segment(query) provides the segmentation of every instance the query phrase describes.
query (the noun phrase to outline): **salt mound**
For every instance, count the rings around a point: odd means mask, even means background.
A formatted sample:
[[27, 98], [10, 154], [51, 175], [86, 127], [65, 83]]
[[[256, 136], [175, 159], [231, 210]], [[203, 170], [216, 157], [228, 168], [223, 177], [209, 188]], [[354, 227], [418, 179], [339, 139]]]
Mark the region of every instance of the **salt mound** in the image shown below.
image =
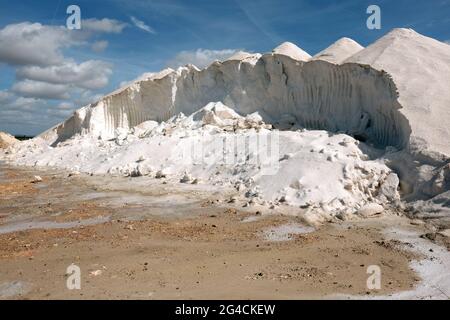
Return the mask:
[[395, 29], [374, 43], [345, 61], [369, 65], [379, 70], [384, 70], [391, 75], [397, 87], [400, 103], [403, 107], [400, 111], [408, 120], [411, 127], [411, 144], [413, 149], [435, 152], [450, 156], [450, 55], [450, 46], [446, 44], [420, 34], [411, 29]]
[[274, 52], [272, 53], [288, 56], [295, 60], [300, 61], [308, 61], [311, 57], [309, 54], [294, 44], [290, 42], [285, 42], [280, 45], [271, 51]]
[[4, 132], [0, 132], [0, 149], [5, 149], [19, 142], [15, 137], [9, 134]]
[[310, 59], [313, 60], [321, 60], [326, 61], [332, 63], [339, 64], [348, 58], [352, 56], [365, 48], [355, 41], [349, 38], [344, 37], [340, 39], [330, 46], [317, 54]]
[[8, 159], [13, 159], [16, 164], [32, 166], [52, 166], [80, 172], [132, 177], [146, 176], [177, 184], [205, 184], [237, 189], [241, 195], [246, 206], [256, 205], [277, 207], [289, 205], [303, 208], [305, 217], [313, 222], [351, 217], [367, 204], [398, 200], [398, 178], [385, 164], [376, 160], [369, 160], [361, 150], [370, 146], [361, 147], [360, 142], [344, 134], [330, 135], [327, 131], [317, 130], [277, 131], [267, 124], [257, 112], [243, 116], [221, 102], [211, 102], [188, 116], [180, 113], [161, 123], [145, 122], [134, 128], [116, 130], [115, 138], [108, 141], [100, 140], [90, 134], [76, 135], [52, 148], [39, 139], [28, 141], [21, 148], [12, 149]]

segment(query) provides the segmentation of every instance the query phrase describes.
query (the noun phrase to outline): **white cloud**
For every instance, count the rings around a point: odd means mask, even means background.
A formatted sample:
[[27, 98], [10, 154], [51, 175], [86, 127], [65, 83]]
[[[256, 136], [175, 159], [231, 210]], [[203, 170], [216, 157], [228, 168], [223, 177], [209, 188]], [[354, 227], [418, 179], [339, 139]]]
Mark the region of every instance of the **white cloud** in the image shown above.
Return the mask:
[[97, 41], [92, 44], [91, 48], [94, 52], [99, 53], [104, 51], [108, 46], [108, 41], [104, 40], [100, 41]]
[[69, 102], [62, 102], [56, 106], [56, 109], [63, 110], [73, 110], [75, 108], [73, 104]]
[[[43, 25], [39, 23], [24, 22], [16, 24], [11, 24], [6, 26], [0, 30], [0, 62], [12, 65], [34, 65], [45, 66], [59, 64], [64, 61], [62, 49], [78, 45], [86, 44], [86, 40], [95, 33], [120, 33], [128, 24], [116, 20], [104, 18], [105, 19], [87, 19], [82, 21], [82, 30], [79, 32], [69, 30], [63, 26], [53, 26]], [[93, 50], [103, 51], [108, 44], [108, 41], [98, 41], [92, 45]]]
[[83, 19], [82, 21], [81, 28], [82, 30], [86, 30], [94, 32], [109, 33], [121, 33], [123, 30], [127, 25], [127, 24], [117, 20], [105, 18], [101, 19]]
[[18, 109], [23, 111], [27, 110], [31, 110], [35, 107], [42, 103], [43, 101], [39, 99], [31, 98], [18, 97], [8, 105], [11, 108]]
[[216, 60], [222, 61], [230, 57], [234, 54], [241, 50], [235, 49], [211, 50], [201, 49], [190, 51], [183, 51], [179, 52], [176, 56], [167, 63], [168, 66], [175, 68], [188, 64], [192, 64], [200, 68], [204, 68]]
[[65, 27], [45, 26], [38, 23], [23, 22], [23, 23], [8, 25], [0, 30], [0, 62], [4, 62], [11, 65], [50, 65], [62, 62], [64, 58], [60, 49], [63, 47], [67, 47], [76, 43], [70, 36]]
[[156, 34], [156, 31], [145, 23], [145, 22], [142, 21], [133, 16], [130, 17], [130, 18], [133, 24], [138, 28], [152, 34]]
[[[11, 91], [17, 96], [28, 98], [51, 99], [69, 99], [71, 95], [79, 93], [78, 89], [87, 90], [96, 90], [106, 86], [112, 73], [112, 65], [101, 60], [90, 60], [79, 63], [63, 55], [63, 49], [76, 45], [84, 45], [94, 32], [108, 32], [117, 33], [122, 31], [126, 24], [110, 19], [87, 19], [86, 32], [74, 32], [60, 26], [48, 26], [37, 23], [26, 22], [9, 25], [0, 30], [0, 61], [15, 67], [17, 82], [12, 85]], [[92, 45], [92, 49], [100, 51], [107, 47], [108, 42], [99, 40]], [[5, 100], [7, 93], [3, 92], [0, 96], [1, 101]]]
[[[53, 26], [37, 23], [25, 22], [8, 25], [0, 29], [0, 62], [10, 65], [16, 72], [16, 81], [9, 90], [0, 90], [0, 127], [19, 134], [33, 134], [44, 130], [63, 120], [75, 109], [99, 99], [100, 95], [97, 90], [106, 86], [112, 73], [113, 65], [99, 60], [76, 61], [64, 55], [65, 49], [75, 46], [81, 46], [99, 53], [108, 47], [108, 42], [97, 38], [97, 34], [112, 33], [120, 33], [128, 24], [116, 20], [106, 19], [88, 19], [82, 21], [82, 30], [76, 31], [69, 30], [63, 26]], [[95, 41], [90, 41], [95, 37]]]
[[34, 66], [30, 66], [22, 67], [17, 70], [17, 77], [20, 79], [27, 79], [55, 84], [69, 84], [78, 87], [88, 89], [98, 89], [102, 88], [108, 84], [109, 77], [112, 73], [112, 66], [108, 63], [97, 60], [89, 60], [80, 64], [70, 61], [65, 62], [64, 64], [46, 67]]
[[15, 93], [24, 97], [32, 98], [47, 99], [69, 99], [70, 97], [68, 91], [70, 86], [58, 84], [54, 84], [26, 79], [22, 81], [16, 82], [13, 86], [11, 90]]
[[0, 91], [0, 103], [4, 103], [8, 101], [9, 101], [10, 97], [12, 96], [11, 93], [5, 90], [1, 90], [3, 91]]

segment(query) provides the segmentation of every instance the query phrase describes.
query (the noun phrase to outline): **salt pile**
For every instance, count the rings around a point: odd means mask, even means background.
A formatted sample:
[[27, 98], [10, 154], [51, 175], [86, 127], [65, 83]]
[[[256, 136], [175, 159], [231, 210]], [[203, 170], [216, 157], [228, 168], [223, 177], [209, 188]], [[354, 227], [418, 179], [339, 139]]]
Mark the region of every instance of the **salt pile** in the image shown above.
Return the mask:
[[107, 174], [133, 177], [144, 176], [172, 183], [216, 185], [234, 188], [241, 195], [246, 206], [256, 205], [269, 207], [292, 206], [299, 208], [309, 220], [318, 221], [375, 215], [390, 207], [403, 206], [399, 199], [411, 201], [429, 199], [450, 190], [448, 129], [450, 93], [443, 88], [449, 85], [450, 46], [401, 28], [392, 32], [348, 59], [349, 63], [337, 64], [359, 47], [345, 38], [324, 52], [334, 52], [332, 64], [316, 56], [309, 62], [310, 56], [293, 44], [284, 43], [271, 53], [262, 55], [241, 52], [223, 62], [218, 61], [201, 70], [191, 65], [146, 76], [90, 105], [77, 110], [71, 118], [34, 139], [8, 148], [3, 158], [15, 164], [34, 166], [51, 166], [93, 174]]
[[0, 149], [4, 149], [20, 141], [15, 138], [15, 137], [9, 134], [4, 132], [0, 132]]
[[302, 61], [307, 61], [312, 57], [309, 54], [294, 44], [290, 42], [284, 42], [272, 51], [274, 54], [283, 55], [290, 57], [295, 60]]
[[327, 61], [331, 63], [340, 64], [346, 60], [365, 48], [355, 41], [349, 38], [344, 37], [335, 42], [334, 44], [322, 51], [312, 57], [311, 60], [320, 60]]

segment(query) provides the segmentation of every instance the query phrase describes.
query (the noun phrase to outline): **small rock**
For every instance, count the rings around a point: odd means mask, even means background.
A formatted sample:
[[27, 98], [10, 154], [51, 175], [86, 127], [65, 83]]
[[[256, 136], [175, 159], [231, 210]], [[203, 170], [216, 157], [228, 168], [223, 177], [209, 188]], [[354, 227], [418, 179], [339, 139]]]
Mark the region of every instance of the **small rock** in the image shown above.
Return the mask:
[[414, 219], [410, 221], [410, 224], [413, 225], [418, 226], [423, 225], [426, 223], [422, 220], [418, 219]]
[[161, 170], [160, 170], [156, 173], [155, 177], [158, 179], [165, 178], [166, 176], [166, 174]]
[[450, 229], [447, 229], [440, 231], [439, 234], [446, 237], [450, 238]]
[[141, 155], [136, 162], [139, 162], [137, 163], [145, 161], [145, 157]]
[[379, 214], [381, 214], [384, 210], [383, 206], [380, 205], [375, 203], [369, 203], [360, 208], [357, 212], [357, 214], [363, 217], [370, 217]]
[[228, 202], [229, 203], [236, 203], [237, 202], [237, 198], [235, 197], [231, 197]]
[[76, 176], [80, 175], [80, 172], [78, 171], [74, 171], [70, 173], [69, 172], [68, 177]]
[[193, 180], [191, 176], [187, 173], [185, 173], [183, 177], [180, 180], [181, 183], [188, 183], [192, 181]]
[[101, 275], [103, 271], [99, 269], [100, 270], [91, 271], [90, 274], [92, 276], [97, 276]]
[[282, 161], [287, 160], [291, 158], [292, 158], [293, 155], [291, 154], [286, 154], [278, 160], [281, 162]]
[[34, 176], [33, 181], [32, 179], [31, 183], [39, 183], [43, 181], [43, 179], [39, 176]]

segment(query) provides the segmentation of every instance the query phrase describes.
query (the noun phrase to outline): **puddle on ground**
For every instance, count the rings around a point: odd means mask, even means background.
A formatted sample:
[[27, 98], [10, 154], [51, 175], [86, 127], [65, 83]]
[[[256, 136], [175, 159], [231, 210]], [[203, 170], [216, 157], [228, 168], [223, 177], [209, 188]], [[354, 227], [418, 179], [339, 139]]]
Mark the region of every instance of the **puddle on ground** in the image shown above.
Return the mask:
[[97, 217], [83, 220], [66, 222], [40, 221], [25, 221], [17, 223], [11, 223], [4, 225], [0, 226], [0, 234], [5, 234], [15, 232], [28, 230], [35, 229], [67, 229], [80, 227], [85, 226], [89, 226], [104, 223], [110, 221], [110, 217]]
[[240, 221], [242, 222], [240, 223], [248, 223], [255, 222], [261, 219], [263, 217], [260, 215], [258, 216], [250, 216], [246, 217]]

